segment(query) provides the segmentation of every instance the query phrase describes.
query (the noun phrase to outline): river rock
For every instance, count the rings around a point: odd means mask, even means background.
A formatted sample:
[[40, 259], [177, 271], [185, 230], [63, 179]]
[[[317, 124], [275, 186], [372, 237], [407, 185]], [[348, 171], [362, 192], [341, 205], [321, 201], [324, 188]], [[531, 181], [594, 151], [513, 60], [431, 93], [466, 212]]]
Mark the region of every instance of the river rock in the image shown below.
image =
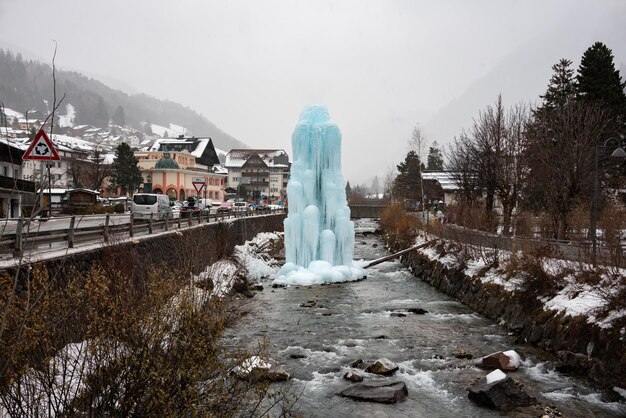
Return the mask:
[[377, 360], [372, 364], [365, 369], [365, 371], [370, 373], [387, 376], [390, 376], [400, 368], [396, 364], [385, 358], [382, 358]]
[[483, 368], [488, 370], [499, 369], [507, 371], [514, 371], [518, 369], [521, 363], [521, 359], [518, 353], [513, 350], [502, 352], [498, 352], [491, 354], [487, 356], [482, 359], [479, 365]]
[[536, 404], [537, 400], [526, 393], [512, 378], [508, 377], [500, 370], [495, 371], [480, 379], [470, 387], [468, 398], [475, 403], [484, 406], [506, 412], [510, 411], [518, 407], [530, 406]]
[[422, 315], [428, 313], [428, 311], [424, 309], [420, 308], [411, 308], [407, 309], [408, 312], [413, 313], [418, 315]]
[[396, 403], [405, 399], [408, 394], [408, 391], [404, 382], [400, 381], [396, 381], [392, 382], [384, 382], [364, 383], [355, 385], [348, 388], [337, 394], [338, 395], [351, 398], [356, 400], [383, 403]]
[[267, 361], [257, 356], [252, 356], [244, 361], [243, 361], [241, 365], [234, 368], [231, 372], [241, 379], [248, 379], [252, 381], [268, 381], [273, 382], [290, 380], [290, 376], [283, 367]]
[[397, 312], [391, 312], [390, 315], [392, 317], [406, 317], [407, 315], [405, 313]]
[[358, 359], [356, 360], [350, 364], [350, 367], [355, 368], [357, 368], [363, 370], [366, 368], [366, 365], [362, 359]]
[[474, 356], [470, 353], [466, 352], [464, 348], [460, 347], [454, 354], [454, 357], [460, 359], [472, 359], [473, 357]]
[[306, 302], [305, 302], [301, 304], [300, 303], [300, 307], [312, 307], [316, 306], [317, 302], [315, 300], [311, 300]]
[[345, 373], [343, 377], [348, 380], [355, 382], [359, 382], [363, 381], [364, 377], [356, 372], [349, 371]]

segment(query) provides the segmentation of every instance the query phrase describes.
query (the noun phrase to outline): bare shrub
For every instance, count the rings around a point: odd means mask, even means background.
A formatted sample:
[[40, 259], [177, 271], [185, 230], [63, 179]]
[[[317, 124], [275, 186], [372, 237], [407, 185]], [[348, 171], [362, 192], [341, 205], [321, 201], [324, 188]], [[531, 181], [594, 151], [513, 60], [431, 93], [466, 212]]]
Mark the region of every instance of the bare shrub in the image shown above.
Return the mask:
[[5, 290], [14, 288], [10, 278], [4, 277], [0, 306], [5, 316], [3, 337], [0, 341], [0, 356], [3, 374], [0, 383], [0, 403], [9, 416], [248, 416], [263, 415], [267, 409], [279, 403], [277, 414], [289, 407], [288, 385], [278, 390], [265, 381], [250, 381], [233, 378], [229, 371], [252, 354], [268, 357], [267, 344], [261, 344], [252, 352], [245, 347], [234, 346], [221, 338], [226, 329], [237, 325], [242, 318], [251, 312], [253, 305], [229, 294], [221, 298], [211, 297], [211, 292], [189, 284], [188, 276], [160, 268], [147, 268], [141, 286], [130, 271], [111, 267], [94, 266], [85, 274], [65, 272], [63, 283], [53, 277], [40, 265], [27, 278], [10, 300]]
[[602, 242], [609, 259], [604, 260], [613, 266], [624, 266], [625, 260], [622, 245], [622, 236], [626, 227], [626, 212], [617, 205], [613, 204], [608, 204], [601, 213], [598, 223], [599, 227], [602, 231]]
[[387, 243], [394, 249], [403, 249], [413, 246], [417, 237], [422, 224], [418, 218], [412, 214], [406, 212], [401, 204], [393, 204], [386, 208], [381, 215], [380, 222], [381, 228], [386, 236]]
[[[516, 264], [516, 270], [521, 274], [517, 275], [523, 279], [522, 280], [518, 294], [522, 301], [532, 305], [538, 303], [540, 298], [555, 296], [558, 291], [564, 288], [565, 284], [563, 278], [571, 272], [564, 270], [557, 275], [553, 275], [546, 271], [544, 267], [544, 258], [553, 256], [554, 252], [553, 246], [545, 246], [531, 252], [524, 252], [514, 258], [512, 262]], [[512, 274], [513, 267], [509, 270]]]
[[534, 238], [534, 218], [533, 214], [527, 211], [521, 211], [515, 218], [515, 235], [521, 237]]

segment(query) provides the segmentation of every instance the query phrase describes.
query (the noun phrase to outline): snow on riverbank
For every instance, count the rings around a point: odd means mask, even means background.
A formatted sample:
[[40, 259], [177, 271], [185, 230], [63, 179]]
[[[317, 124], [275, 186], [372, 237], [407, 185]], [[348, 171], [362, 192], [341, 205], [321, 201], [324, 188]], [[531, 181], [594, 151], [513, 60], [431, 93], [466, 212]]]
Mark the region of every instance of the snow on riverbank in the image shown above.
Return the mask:
[[[546, 257], [535, 257], [536, 265], [553, 279], [557, 292], [540, 298], [546, 309], [560, 312], [573, 317], [580, 315], [586, 316], [589, 323], [594, 323], [603, 328], [612, 328], [616, 320], [626, 317], [626, 308], [603, 312], [611, 309], [611, 303], [623, 289], [626, 269], [616, 268], [601, 268], [585, 263]], [[484, 283], [488, 283], [500, 286], [510, 293], [520, 291], [531, 274], [520, 268], [520, 261], [524, 256], [521, 252], [513, 253], [509, 251], [466, 245], [461, 248], [448, 241], [442, 245], [440, 239], [437, 244], [417, 250], [417, 251], [451, 269], [461, 268], [466, 275], [477, 279]], [[416, 245], [425, 243], [438, 237], [424, 235], [417, 238]]]

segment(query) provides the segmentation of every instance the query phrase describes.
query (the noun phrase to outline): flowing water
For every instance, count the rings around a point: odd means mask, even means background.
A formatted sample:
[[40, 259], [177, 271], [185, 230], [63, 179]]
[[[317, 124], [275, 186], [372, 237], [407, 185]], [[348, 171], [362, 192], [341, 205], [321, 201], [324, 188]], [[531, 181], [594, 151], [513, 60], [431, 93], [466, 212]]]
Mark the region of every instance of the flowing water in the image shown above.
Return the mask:
[[[476, 313], [417, 279], [397, 261], [389, 261], [367, 270], [367, 280], [320, 286], [300, 286], [272, 289], [267, 281], [265, 290], [255, 296], [259, 304], [257, 317], [231, 336], [234, 340], [252, 343], [266, 336], [269, 340], [274, 360], [284, 366], [291, 376], [294, 391], [303, 393], [296, 405], [298, 413], [305, 417], [491, 417], [508, 415], [476, 406], [467, 397], [467, 385], [488, 373], [474, 366], [476, 360], [456, 359], [453, 354], [461, 347], [476, 358], [498, 351], [514, 349], [525, 358], [519, 370], [508, 374], [523, 385], [527, 392], [545, 404], [557, 406], [567, 417], [613, 417], [626, 416], [625, 403], [607, 401], [605, 395], [589, 383], [555, 371], [548, 354], [531, 346], [516, 344], [503, 326]], [[364, 372], [367, 381], [380, 380], [403, 380], [409, 389], [406, 401], [391, 405], [360, 402], [338, 396], [337, 392], [355, 384], [342, 378], [351, 363], [358, 359], [370, 362], [385, 356], [401, 368], [392, 378], [375, 377]], [[362, 233], [377, 227], [374, 222], [365, 220], [356, 223], [355, 259], [373, 260], [387, 254], [380, 237]], [[429, 312], [423, 315], [407, 313], [406, 317], [391, 316], [391, 312], [403, 312], [410, 308], [422, 308]], [[302, 307], [301, 303], [316, 300], [315, 307]], [[510, 412], [508, 416], [523, 416], [518, 412]]]

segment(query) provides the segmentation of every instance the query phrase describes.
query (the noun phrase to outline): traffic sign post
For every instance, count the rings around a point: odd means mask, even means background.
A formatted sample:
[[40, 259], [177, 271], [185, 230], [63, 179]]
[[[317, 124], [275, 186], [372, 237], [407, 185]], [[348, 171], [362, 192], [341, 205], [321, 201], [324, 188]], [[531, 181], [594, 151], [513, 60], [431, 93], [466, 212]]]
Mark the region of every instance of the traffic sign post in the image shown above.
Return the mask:
[[[40, 199], [40, 207], [43, 211], [43, 197], [44, 161], [57, 161], [61, 159], [52, 142], [46, 134], [42, 127], [36, 135], [33, 141], [22, 157], [23, 160], [37, 160], [41, 161], [41, 179], [40, 186], [41, 184]], [[51, 184], [50, 167], [48, 162], [48, 174], [49, 194], [48, 198], [49, 204], [49, 210], [51, 213]], [[51, 216], [50, 212], [47, 216]]]
[[198, 199], [200, 199], [202, 190], [203, 190], [206, 185], [206, 179], [204, 178], [195, 177], [193, 178], [192, 179], [192, 183], [197, 193]]
[[58, 161], [60, 158], [52, 142], [46, 134], [43, 129], [40, 129], [36, 135], [33, 141], [22, 157], [23, 160], [30, 159], [30, 160], [51, 161]]

